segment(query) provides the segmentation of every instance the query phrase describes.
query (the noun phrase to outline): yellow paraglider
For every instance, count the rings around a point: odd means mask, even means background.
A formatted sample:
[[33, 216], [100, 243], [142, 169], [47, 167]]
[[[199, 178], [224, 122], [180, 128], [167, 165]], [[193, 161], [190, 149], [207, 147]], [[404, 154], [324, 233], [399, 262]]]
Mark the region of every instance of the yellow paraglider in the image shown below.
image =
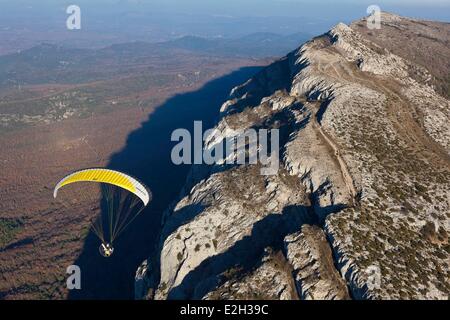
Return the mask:
[[109, 169], [95, 168], [91, 168], [78, 171], [68, 175], [61, 180], [56, 186], [53, 194], [55, 198], [61, 188], [74, 183], [85, 182], [93, 182], [101, 184], [101, 191], [103, 199], [106, 200], [107, 207], [92, 224], [92, 229], [102, 242], [99, 248], [100, 253], [105, 257], [110, 257], [114, 252], [113, 242], [117, 237], [136, 217], [148, 204], [151, 200], [151, 192], [140, 182], [131, 176], [121, 172]]

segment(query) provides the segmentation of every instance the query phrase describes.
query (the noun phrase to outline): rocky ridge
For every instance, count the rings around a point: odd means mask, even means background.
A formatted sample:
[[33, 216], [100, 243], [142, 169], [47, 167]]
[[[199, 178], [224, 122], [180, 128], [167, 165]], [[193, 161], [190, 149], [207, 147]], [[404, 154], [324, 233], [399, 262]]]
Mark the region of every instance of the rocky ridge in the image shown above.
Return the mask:
[[[261, 175], [259, 165], [217, 165], [194, 167], [179, 201], [166, 211], [159, 246], [160, 255], [149, 259], [139, 270], [136, 283], [136, 297], [155, 299], [247, 299], [259, 298], [278, 299], [448, 299], [450, 287], [448, 231], [450, 210], [450, 102], [435, 91], [433, 74], [424, 66], [380, 46], [353, 28], [341, 23], [325, 34], [311, 40], [297, 50], [269, 66], [244, 84], [232, 90], [230, 98], [221, 108], [222, 117], [204, 146], [209, 149], [221, 140], [238, 136], [246, 128], [280, 129], [280, 169], [276, 175]], [[386, 25], [403, 25], [420, 24], [421, 31], [428, 23], [383, 13], [380, 34]]]

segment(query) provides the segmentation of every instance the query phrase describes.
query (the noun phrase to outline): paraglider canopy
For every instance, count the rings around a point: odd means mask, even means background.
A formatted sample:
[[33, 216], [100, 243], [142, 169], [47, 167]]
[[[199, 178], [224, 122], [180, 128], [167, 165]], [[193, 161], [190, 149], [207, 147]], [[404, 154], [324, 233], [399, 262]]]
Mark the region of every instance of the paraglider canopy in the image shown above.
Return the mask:
[[67, 185], [72, 183], [85, 181], [90, 182], [106, 183], [120, 187], [133, 193], [141, 199], [145, 206], [150, 202], [150, 195], [145, 186], [134, 178], [130, 176], [120, 172], [108, 169], [92, 168], [94, 169], [87, 169], [78, 171], [71, 174], [62, 179], [57, 185], [54, 190], [54, 198], [56, 198], [59, 189]]
[[[100, 254], [105, 257], [110, 257], [113, 253], [113, 242], [118, 236], [137, 216], [148, 204], [151, 200], [151, 193], [146, 186], [130, 175], [110, 169], [94, 168], [77, 171], [66, 176], [57, 184], [54, 190], [54, 197], [56, 198], [60, 189], [68, 185], [81, 182], [94, 182], [100, 184], [100, 195], [105, 204], [99, 216], [92, 221], [91, 226], [94, 232], [102, 242], [99, 248]], [[74, 193], [69, 196], [73, 202]], [[84, 194], [82, 188], [80, 194]], [[87, 189], [85, 193], [90, 194]]]

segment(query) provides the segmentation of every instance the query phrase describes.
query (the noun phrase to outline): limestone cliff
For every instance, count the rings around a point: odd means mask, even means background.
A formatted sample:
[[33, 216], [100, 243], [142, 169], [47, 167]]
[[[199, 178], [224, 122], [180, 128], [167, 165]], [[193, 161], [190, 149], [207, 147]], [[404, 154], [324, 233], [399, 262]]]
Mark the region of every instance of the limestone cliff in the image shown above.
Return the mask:
[[[340, 24], [269, 66], [244, 84], [232, 90], [230, 98], [221, 108], [221, 119], [204, 147], [209, 148], [220, 139], [235, 137], [245, 128], [280, 129], [280, 168], [276, 175], [261, 175], [260, 165], [232, 165], [220, 164], [193, 168], [180, 200], [166, 211], [157, 257], [149, 258], [139, 270], [136, 283], [136, 298], [165, 299], [250, 299], [257, 298], [280, 299], [376, 299], [419, 298], [448, 299], [450, 285], [448, 236], [450, 205], [450, 101], [436, 91], [436, 74], [422, 60], [416, 62], [408, 52], [395, 53], [375, 40], [396, 36], [395, 32], [415, 34], [417, 28], [423, 35], [441, 27], [441, 34], [449, 35], [450, 25], [409, 19], [383, 12], [381, 29], [366, 33], [360, 32], [362, 20], [350, 26]], [[450, 59], [449, 46], [443, 59]], [[416, 41], [413, 35], [407, 41]]]

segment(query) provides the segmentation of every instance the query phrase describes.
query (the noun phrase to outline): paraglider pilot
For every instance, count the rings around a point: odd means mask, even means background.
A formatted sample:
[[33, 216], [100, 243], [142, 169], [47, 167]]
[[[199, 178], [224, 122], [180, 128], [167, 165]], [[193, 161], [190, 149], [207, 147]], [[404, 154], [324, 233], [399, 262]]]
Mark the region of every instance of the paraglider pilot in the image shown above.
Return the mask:
[[100, 254], [104, 257], [109, 257], [113, 254], [114, 250], [114, 248], [108, 243], [102, 243], [99, 248]]

